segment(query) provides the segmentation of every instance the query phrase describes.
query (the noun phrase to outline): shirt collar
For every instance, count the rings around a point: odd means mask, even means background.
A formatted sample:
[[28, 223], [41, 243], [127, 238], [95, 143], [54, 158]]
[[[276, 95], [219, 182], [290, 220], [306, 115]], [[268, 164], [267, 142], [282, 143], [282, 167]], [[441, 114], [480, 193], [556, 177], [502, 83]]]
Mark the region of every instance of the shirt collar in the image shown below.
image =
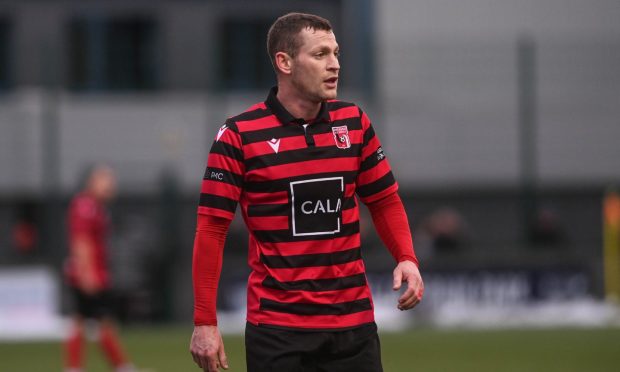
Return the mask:
[[[302, 118], [296, 118], [290, 113], [286, 109], [277, 98], [277, 94], [278, 88], [273, 86], [270, 91], [268, 96], [265, 102], [266, 106], [270, 109], [280, 122], [284, 124], [288, 124], [292, 123], [299, 124], [306, 124], [306, 121]], [[325, 100], [321, 105], [319, 112], [317, 116], [311, 123], [322, 122], [331, 122], [330, 117]]]

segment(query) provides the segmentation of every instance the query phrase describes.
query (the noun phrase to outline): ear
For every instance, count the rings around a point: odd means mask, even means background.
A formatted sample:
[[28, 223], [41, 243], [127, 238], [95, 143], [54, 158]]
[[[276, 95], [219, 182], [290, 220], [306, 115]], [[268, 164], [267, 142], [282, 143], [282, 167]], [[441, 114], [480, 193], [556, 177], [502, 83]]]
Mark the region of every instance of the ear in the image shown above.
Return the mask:
[[276, 67], [279, 72], [284, 74], [287, 75], [291, 74], [292, 63], [292, 59], [287, 53], [283, 52], [277, 52], [275, 56], [275, 61]]

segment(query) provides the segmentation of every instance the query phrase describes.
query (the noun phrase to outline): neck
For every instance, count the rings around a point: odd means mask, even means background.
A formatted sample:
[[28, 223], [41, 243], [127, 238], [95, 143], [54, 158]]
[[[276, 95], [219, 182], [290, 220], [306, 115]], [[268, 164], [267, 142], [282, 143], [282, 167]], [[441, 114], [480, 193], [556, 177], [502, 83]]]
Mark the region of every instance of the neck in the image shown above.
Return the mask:
[[320, 111], [321, 106], [321, 102], [315, 102], [307, 99], [297, 92], [294, 88], [287, 84], [279, 84], [278, 87], [277, 98], [287, 111], [297, 118], [302, 118], [308, 122], [314, 120]]

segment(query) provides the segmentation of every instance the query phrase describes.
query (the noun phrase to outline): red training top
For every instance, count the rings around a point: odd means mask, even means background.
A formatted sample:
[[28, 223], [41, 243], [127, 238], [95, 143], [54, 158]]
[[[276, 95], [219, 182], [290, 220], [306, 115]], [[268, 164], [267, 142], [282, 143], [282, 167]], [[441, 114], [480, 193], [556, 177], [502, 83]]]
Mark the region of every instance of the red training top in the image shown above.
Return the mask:
[[[108, 217], [104, 205], [92, 197], [84, 193], [81, 193], [74, 197], [69, 206], [67, 219], [68, 229], [69, 246], [71, 250], [75, 248], [74, 240], [80, 236], [85, 237], [91, 241], [94, 249], [94, 258], [95, 274], [101, 288], [105, 288], [109, 286], [109, 275], [107, 266], [106, 245], [108, 226]], [[77, 285], [77, 271], [81, 269], [76, 266], [72, 260], [73, 253], [72, 251], [66, 266], [66, 277], [71, 285]]]

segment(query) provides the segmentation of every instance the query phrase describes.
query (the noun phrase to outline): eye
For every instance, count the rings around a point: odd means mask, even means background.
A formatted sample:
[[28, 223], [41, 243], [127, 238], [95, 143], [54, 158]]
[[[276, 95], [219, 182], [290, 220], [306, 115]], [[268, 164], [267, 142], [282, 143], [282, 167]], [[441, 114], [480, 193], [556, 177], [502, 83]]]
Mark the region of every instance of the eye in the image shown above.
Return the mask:
[[341, 52], [339, 50], [335, 52], [334, 55], [338, 58], [342, 57], [341, 56]]

